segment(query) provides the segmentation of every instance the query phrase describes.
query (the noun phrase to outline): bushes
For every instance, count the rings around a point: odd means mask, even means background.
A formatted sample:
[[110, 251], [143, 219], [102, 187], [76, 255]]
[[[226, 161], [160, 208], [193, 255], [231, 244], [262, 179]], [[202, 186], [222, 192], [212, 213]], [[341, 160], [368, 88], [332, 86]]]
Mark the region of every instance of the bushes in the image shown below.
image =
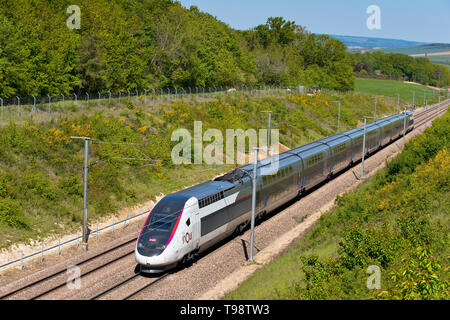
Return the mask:
[[410, 174], [419, 165], [426, 162], [437, 154], [437, 152], [446, 147], [450, 149], [450, 114], [448, 113], [442, 117], [435, 120], [432, 127], [426, 130], [424, 134], [416, 138], [405, 146], [405, 150], [397, 158], [387, 164], [388, 171], [385, 176], [395, 177], [399, 174]]
[[0, 203], [0, 223], [13, 228], [24, 229], [28, 229], [27, 221], [24, 217], [20, 206], [20, 202], [16, 200], [8, 199], [3, 199]]

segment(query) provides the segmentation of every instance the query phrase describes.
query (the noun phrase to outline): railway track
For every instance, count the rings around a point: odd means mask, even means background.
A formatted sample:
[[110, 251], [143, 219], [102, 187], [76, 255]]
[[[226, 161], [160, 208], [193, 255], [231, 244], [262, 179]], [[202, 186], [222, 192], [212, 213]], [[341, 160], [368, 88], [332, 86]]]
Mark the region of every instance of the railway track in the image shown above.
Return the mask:
[[[46, 276], [17, 287], [1, 295], [0, 299], [25, 299], [32, 300], [40, 298], [51, 293], [56, 290], [65, 286], [67, 282], [67, 267], [56, 271]], [[80, 261], [76, 266], [80, 268], [81, 272], [80, 276], [81, 278], [98, 271], [105, 267], [129, 256], [133, 254], [135, 245], [136, 238], [133, 237], [132, 239], [112, 247], [106, 251], [101, 252], [93, 256]], [[50, 287], [48, 286], [50, 281]]]
[[415, 121], [415, 127], [419, 127], [432, 121], [433, 119], [447, 111], [450, 103], [450, 101], [446, 101], [445, 103], [441, 103], [441, 104], [440, 108], [438, 105], [433, 106], [427, 110], [421, 110], [414, 113]]
[[[67, 281], [66, 268], [61, 268], [53, 272], [37, 279], [26, 282], [0, 294], [0, 299], [40, 299], [45, 298], [65, 286]], [[105, 251], [100, 252], [90, 257], [83, 259], [76, 264], [82, 271], [80, 275], [81, 279], [95, 273], [101, 273], [106, 267], [118, 262], [129, 257], [133, 254], [137, 235], [125, 241], [115, 245]], [[118, 295], [123, 300], [130, 299], [159, 282], [169, 275], [169, 272], [157, 278], [150, 278], [138, 272], [131, 275], [90, 296], [88, 299], [93, 300], [103, 299], [109, 297], [116, 299]], [[415, 120], [415, 128], [417, 128], [431, 122], [436, 117], [443, 114], [448, 108], [450, 101], [442, 101], [440, 108], [436, 104], [427, 110], [420, 109], [414, 112]], [[2, 287], [8, 286], [8, 283]]]
[[[126, 295], [121, 297], [120, 300], [127, 300], [131, 298], [146, 289], [156, 284], [169, 275], [169, 272], [163, 275], [158, 277], [149, 279], [144, 276], [140, 273], [137, 273], [114, 285], [91, 297], [89, 300], [98, 300], [103, 297], [110, 295], [117, 291], [121, 291], [119, 290], [126, 287], [125, 286], [129, 285], [134, 288], [130, 293], [126, 293]], [[136, 279], [141, 280], [136, 282]], [[147, 279], [143, 281], [142, 279]], [[142, 282], [138, 284], [137, 282]]]

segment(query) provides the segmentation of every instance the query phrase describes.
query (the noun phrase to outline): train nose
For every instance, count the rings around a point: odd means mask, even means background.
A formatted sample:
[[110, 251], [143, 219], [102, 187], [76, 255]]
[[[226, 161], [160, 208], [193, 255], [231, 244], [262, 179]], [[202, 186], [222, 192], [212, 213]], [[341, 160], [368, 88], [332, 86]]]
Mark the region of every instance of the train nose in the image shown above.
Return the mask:
[[142, 255], [135, 249], [135, 255], [136, 261], [140, 266], [140, 271], [146, 273], [160, 273], [175, 267], [177, 263], [170, 262], [174, 260], [167, 258], [166, 254], [162, 254], [155, 256], [149, 257]]

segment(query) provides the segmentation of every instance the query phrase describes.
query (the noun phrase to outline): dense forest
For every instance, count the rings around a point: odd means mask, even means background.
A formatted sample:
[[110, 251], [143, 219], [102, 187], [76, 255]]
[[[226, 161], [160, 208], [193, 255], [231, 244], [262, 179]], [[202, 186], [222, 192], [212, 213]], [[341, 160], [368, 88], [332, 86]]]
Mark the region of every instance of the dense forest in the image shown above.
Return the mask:
[[378, 50], [377, 52], [355, 53], [351, 55], [352, 63], [356, 76], [366, 76], [373, 77], [378, 75], [382, 77], [397, 80], [405, 80], [417, 82], [426, 85], [431, 85], [441, 87], [446, 87], [450, 86], [450, 69], [443, 65], [434, 64], [427, 58], [414, 58], [405, 54], [393, 53], [384, 53]]
[[182, 7], [180, 3], [169, 0], [81, 0], [76, 2], [81, 12], [81, 29], [71, 29], [67, 27], [67, 21], [71, 15], [66, 9], [74, 2], [69, 0], [2, 0], [0, 4], [0, 96], [4, 98], [19, 96], [41, 95], [77, 92], [101, 92], [163, 87], [237, 86], [241, 85], [320, 86], [342, 90], [352, 90], [354, 85], [353, 71], [350, 58], [343, 43], [328, 36], [311, 34], [295, 23], [281, 18], [269, 18], [267, 23], [246, 31], [235, 30], [194, 6], [189, 9]]
[[400, 54], [367, 53], [350, 55], [343, 43], [329, 36], [310, 33], [303, 27], [279, 17], [269, 18], [266, 23], [245, 31], [235, 30], [211, 15], [200, 11], [197, 7], [184, 8], [180, 3], [169, 0], [83, 0], [77, 1], [80, 11], [80, 29], [71, 29], [66, 25], [72, 14], [67, 8], [73, 4], [71, 0], [1, 0], [0, 5], [0, 97], [9, 98], [17, 96], [52, 95], [87, 92], [112, 92], [172, 87], [257, 86], [267, 85], [288, 86], [318, 86], [338, 90], [354, 90], [354, 75], [375, 74], [376, 70], [391, 78], [402, 78], [427, 84], [446, 86], [450, 81], [450, 71], [432, 63], [427, 59], [416, 59]]

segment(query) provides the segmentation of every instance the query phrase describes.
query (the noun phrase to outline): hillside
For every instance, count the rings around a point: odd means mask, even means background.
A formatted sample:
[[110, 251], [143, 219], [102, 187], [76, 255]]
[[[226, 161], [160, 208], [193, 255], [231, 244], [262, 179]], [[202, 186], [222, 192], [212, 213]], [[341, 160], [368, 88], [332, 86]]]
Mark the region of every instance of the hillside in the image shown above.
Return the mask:
[[[443, 117], [434, 121], [432, 126], [421, 135], [408, 142], [403, 152], [395, 159], [388, 163], [386, 168], [364, 183], [358, 189], [338, 198], [334, 209], [322, 216], [306, 236], [293, 245], [289, 251], [259, 270], [236, 290], [225, 296], [225, 299], [285, 299], [316, 300], [393, 299], [410, 300], [449, 299], [448, 259], [449, 255], [450, 171], [450, 115], [448, 111]], [[369, 266], [377, 266], [381, 272], [381, 289], [369, 290], [366, 285], [369, 274], [365, 273]]]
[[[342, 101], [341, 127], [351, 128], [357, 126], [359, 119], [373, 109], [373, 96], [364, 94], [351, 94], [324, 93], [316, 96], [274, 95], [256, 97], [220, 95], [213, 99], [187, 99], [183, 101], [163, 102], [148, 102], [132, 100], [120, 105], [116, 101], [100, 106], [86, 108], [83, 103], [67, 104], [65, 109], [35, 120], [31, 116], [25, 120], [3, 121], [0, 128], [0, 247], [4, 247], [17, 242], [26, 242], [30, 239], [41, 239], [51, 234], [58, 234], [70, 232], [80, 227], [82, 216], [83, 182], [82, 178], [83, 158], [83, 144], [75, 141], [70, 145], [70, 136], [88, 136], [95, 140], [122, 144], [91, 144], [90, 161], [99, 161], [96, 165], [91, 166], [89, 176], [89, 222], [127, 207], [146, 202], [159, 196], [209, 179], [222, 172], [230, 171], [230, 167], [200, 166], [196, 165], [174, 166], [171, 160], [172, 147], [177, 143], [170, 141], [173, 130], [184, 127], [192, 132], [194, 120], [203, 122], [203, 131], [213, 127], [224, 133], [226, 129], [267, 128], [267, 116], [260, 111], [271, 110], [278, 114], [273, 119], [273, 126], [280, 130], [280, 143], [292, 148], [335, 133], [337, 129], [337, 100]], [[379, 102], [377, 110], [379, 116], [395, 113], [396, 99], [387, 99]], [[149, 158], [161, 160], [161, 166], [148, 166], [148, 162], [114, 159], [115, 157], [130, 158]], [[125, 145], [131, 143], [140, 145]]]

